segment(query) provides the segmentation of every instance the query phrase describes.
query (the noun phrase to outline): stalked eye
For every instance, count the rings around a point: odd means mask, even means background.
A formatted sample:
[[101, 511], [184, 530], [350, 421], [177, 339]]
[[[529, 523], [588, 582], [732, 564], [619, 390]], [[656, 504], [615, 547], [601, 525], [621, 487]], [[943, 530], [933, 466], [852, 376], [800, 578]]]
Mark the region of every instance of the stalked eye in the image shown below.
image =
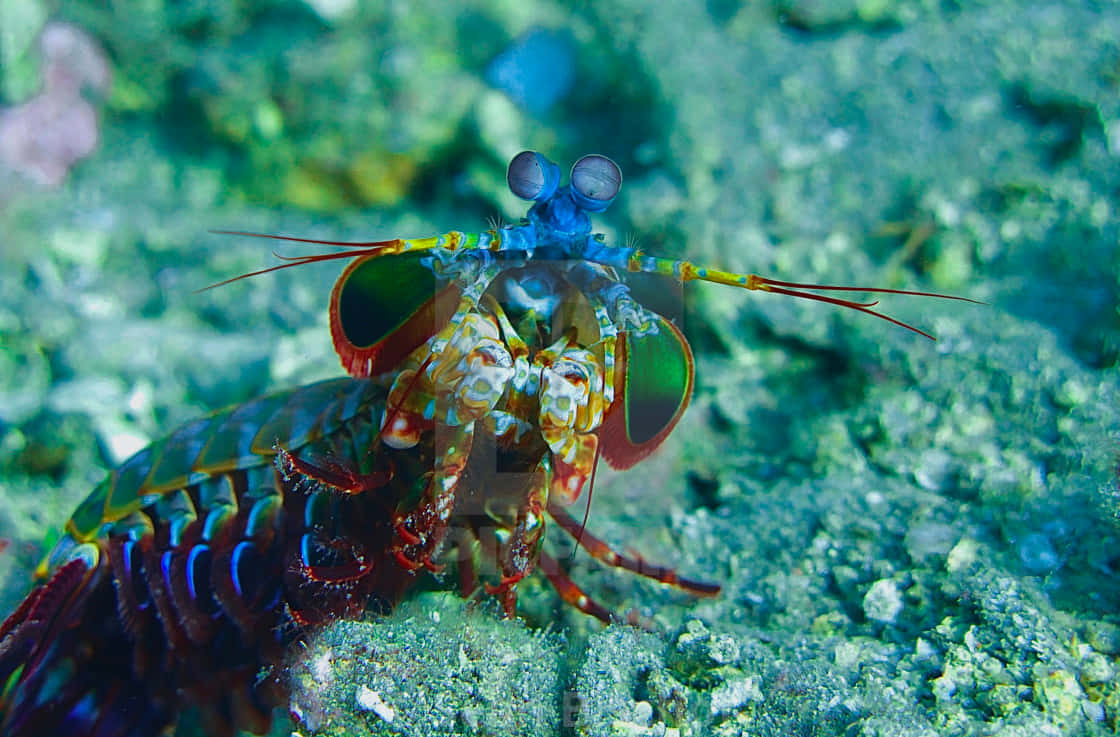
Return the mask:
[[592, 212], [601, 212], [609, 206], [619, 191], [622, 180], [621, 172], [617, 164], [605, 156], [597, 155], [589, 155], [581, 158], [573, 166], [570, 177], [572, 197], [582, 209]]
[[560, 175], [559, 167], [541, 154], [531, 151], [524, 151], [512, 158], [507, 171], [507, 183], [513, 193], [521, 199], [543, 201], [551, 197], [558, 187]]

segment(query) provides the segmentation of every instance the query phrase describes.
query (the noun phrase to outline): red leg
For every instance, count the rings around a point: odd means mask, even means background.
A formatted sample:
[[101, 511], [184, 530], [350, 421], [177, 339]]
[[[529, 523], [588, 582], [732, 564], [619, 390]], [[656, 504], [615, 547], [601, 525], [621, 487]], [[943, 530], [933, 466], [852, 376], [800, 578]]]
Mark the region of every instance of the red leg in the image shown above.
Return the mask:
[[516, 524], [510, 532], [508, 540], [498, 546], [498, 562], [502, 572], [502, 576], [497, 586], [485, 585], [486, 592], [500, 598], [507, 617], [514, 618], [516, 611], [516, 599], [515, 588], [518, 583], [532, 572], [537, 562], [545, 530], [543, 508], [547, 502], [548, 489], [543, 482], [548, 476], [540, 474], [536, 477], [538, 482], [531, 485], [523, 508], [518, 510]]
[[368, 474], [361, 474], [348, 465], [326, 457], [319, 463], [314, 463], [299, 458], [284, 450], [279, 451], [279, 462], [281, 471], [286, 480], [295, 475], [301, 475], [313, 481], [320, 486], [341, 494], [355, 494], [362, 493], [385, 486], [392, 478], [392, 471], [380, 471]]
[[473, 431], [473, 422], [464, 425], [448, 428], [447, 438], [437, 437], [437, 454], [436, 467], [417, 507], [406, 515], [398, 515], [394, 521], [394, 530], [399, 541], [391, 550], [398, 564], [407, 571], [414, 571], [423, 567], [434, 573], [440, 573], [444, 567], [431, 561], [446, 536], [448, 524], [455, 503], [457, 486], [470, 454]]
[[615, 619], [608, 609], [592, 599], [576, 585], [566, 573], [562, 571], [557, 561], [546, 553], [542, 552], [538, 562], [540, 569], [560, 595], [563, 600], [586, 614], [593, 616], [607, 624], [611, 623]]
[[614, 567], [618, 567], [701, 596], [713, 596], [719, 593], [721, 589], [720, 585], [679, 576], [673, 569], [649, 563], [638, 557], [631, 557], [613, 550], [607, 543], [588, 532], [558, 504], [550, 501], [547, 508], [550, 516], [578, 542], [594, 558]]
[[[303, 547], [301, 551], [300, 573], [310, 581], [332, 584], [350, 584], [361, 580], [373, 570], [374, 562], [362, 546], [352, 544], [346, 538], [324, 541], [312, 541], [309, 535], [305, 535], [302, 541]], [[317, 543], [321, 548], [342, 551], [346, 557], [350, 558], [349, 562], [333, 565], [314, 565], [308, 562], [312, 552], [309, 547]]]

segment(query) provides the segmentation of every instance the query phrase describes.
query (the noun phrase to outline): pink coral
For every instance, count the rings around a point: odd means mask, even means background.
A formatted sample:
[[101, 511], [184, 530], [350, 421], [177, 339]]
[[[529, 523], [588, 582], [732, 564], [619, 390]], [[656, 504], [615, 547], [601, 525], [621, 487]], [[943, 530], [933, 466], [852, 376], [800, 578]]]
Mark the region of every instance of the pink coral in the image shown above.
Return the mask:
[[93, 151], [98, 143], [98, 123], [96, 109], [82, 96], [85, 89], [102, 92], [108, 88], [111, 77], [109, 65], [100, 47], [90, 36], [75, 27], [59, 23], [50, 23], [39, 38], [44, 61], [44, 87], [41, 93], [24, 104], [0, 111], [0, 164], [47, 186], [59, 186], [73, 164]]

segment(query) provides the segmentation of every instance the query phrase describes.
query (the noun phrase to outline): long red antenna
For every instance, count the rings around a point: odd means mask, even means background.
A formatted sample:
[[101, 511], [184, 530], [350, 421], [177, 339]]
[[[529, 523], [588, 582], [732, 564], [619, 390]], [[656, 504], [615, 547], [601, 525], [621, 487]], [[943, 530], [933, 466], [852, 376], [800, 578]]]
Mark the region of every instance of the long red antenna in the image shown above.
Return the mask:
[[886, 321], [935, 341], [936, 337], [914, 326], [885, 314], [871, 309], [878, 304], [878, 300], [866, 303], [820, 295], [798, 290], [841, 291], [856, 293], [896, 294], [903, 295], [929, 297], [973, 303], [982, 305], [987, 303], [965, 297], [920, 291], [873, 287], [857, 287], [787, 282], [750, 274], [746, 288], [827, 303], [855, 310]]
[[199, 293], [248, 278], [280, 270], [318, 262], [345, 259], [353, 259], [368, 255], [375, 255], [383, 251], [387, 246], [396, 241], [364, 242], [351, 242], [310, 239], [270, 234], [239, 231], [211, 230], [213, 234], [234, 235], [348, 248], [356, 250], [348, 252], [308, 255], [304, 256], [285, 256], [273, 251], [273, 255], [286, 263], [250, 272], [215, 283], [195, 291]]

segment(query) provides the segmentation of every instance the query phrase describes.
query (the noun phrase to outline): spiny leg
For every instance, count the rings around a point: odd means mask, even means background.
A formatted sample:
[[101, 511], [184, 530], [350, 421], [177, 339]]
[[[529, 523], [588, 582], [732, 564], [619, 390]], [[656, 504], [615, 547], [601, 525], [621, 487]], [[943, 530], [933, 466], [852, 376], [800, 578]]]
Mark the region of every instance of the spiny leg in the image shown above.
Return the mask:
[[[392, 480], [392, 471], [379, 471], [367, 474], [359, 472], [348, 464], [331, 458], [324, 458], [318, 462], [306, 461], [280, 448], [278, 455], [278, 464], [281, 472], [286, 480], [295, 480], [300, 483], [310, 484], [319, 489], [325, 489], [342, 494], [357, 494], [383, 487]], [[300, 475], [305, 479], [297, 479]]]
[[720, 585], [679, 576], [673, 569], [649, 563], [638, 557], [631, 557], [613, 550], [607, 543], [588, 532], [560, 506], [554, 502], [550, 502], [547, 506], [548, 513], [560, 526], [574, 538], [579, 546], [584, 548], [592, 557], [610, 566], [621, 568], [662, 583], [671, 585], [696, 595], [713, 596], [719, 593], [721, 589]]
[[504, 540], [499, 536], [497, 556], [501, 572], [501, 579], [497, 585], [486, 584], [485, 589], [488, 594], [495, 596], [501, 601], [505, 615], [510, 618], [516, 617], [516, 585], [532, 572], [537, 562], [545, 530], [543, 510], [547, 503], [550, 474], [547, 470], [548, 455], [542, 459], [538, 472], [534, 475], [523, 506], [517, 512], [517, 517], [513, 529], [508, 532]]
[[413, 571], [423, 567], [435, 573], [441, 572], [444, 566], [434, 563], [431, 559], [446, 536], [448, 520], [454, 507], [456, 489], [471, 452], [474, 423], [447, 428], [448, 435], [444, 438], [436, 437], [438, 467], [434, 471], [426, 487], [419, 505], [407, 515], [399, 515], [394, 522], [394, 530], [400, 541], [392, 550], [397, 563], [406, 570]]

